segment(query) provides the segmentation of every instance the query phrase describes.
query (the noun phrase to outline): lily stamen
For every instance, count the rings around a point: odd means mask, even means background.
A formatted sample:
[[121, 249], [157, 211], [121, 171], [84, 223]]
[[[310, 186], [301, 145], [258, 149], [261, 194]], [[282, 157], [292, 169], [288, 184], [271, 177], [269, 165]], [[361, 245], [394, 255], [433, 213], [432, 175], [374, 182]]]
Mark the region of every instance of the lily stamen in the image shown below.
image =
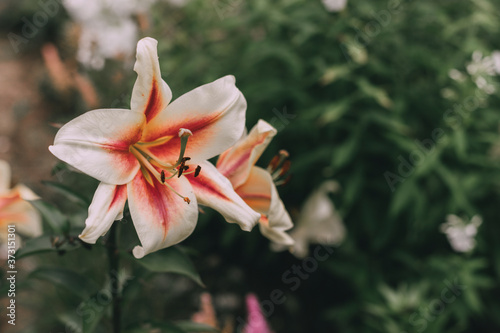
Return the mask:
[[195, 171], [195, 173], [194, 177], [196, 177], [200, 174], [201, 170], [201, 166], [199, 165], [198, 165]]
[[184, 154], [186, 149], [188, 138], [193, 134], [190, 130], [182, 128], [180, 128], [178, 133], [181, 141], [181, 144], [179, 157], [176, 163], [173, 167], [173, 168], [177, 168], [181, 163], [185, 162], [184, 158]]
[[271, 173], [272, 173], [282, 166], [285, 160], [289, 157], [289, 153], [285, 150], [280, 150], [278, 154], [279, 155], [274, 156], [267, 168], [267, 171]]

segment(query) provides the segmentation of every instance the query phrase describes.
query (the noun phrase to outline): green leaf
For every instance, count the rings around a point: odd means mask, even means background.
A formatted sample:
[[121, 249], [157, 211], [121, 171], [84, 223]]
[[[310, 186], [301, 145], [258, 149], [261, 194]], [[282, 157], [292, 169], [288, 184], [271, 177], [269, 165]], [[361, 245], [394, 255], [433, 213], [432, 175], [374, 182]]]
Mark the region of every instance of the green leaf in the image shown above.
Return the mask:
[[[95, 331], [95, 329], [105, 313], [105, 308], [108, 304], [101, 304], [96, 294], [91, 298], [86, 300], [79, 305], [77, 309], [77, 313], [82, 314], [82, 333], [91, 333]], [[109, 304], [110, 305], [111, 303], [111, 299]]]
[[183, 321], [179, 322], [176, 322], [176, 325], [180, 328], [187, 332], [192, 333], [201, 332], [205, 333], [212, 332], [220, 332], [219, 330], [213, 327], [203, 324], [187, 321]]
[[16, 259], [20, 259], [29, 256], [47, 252], [53, 252], [57, 251], [52, 245], [51, 236], [47, 235], [42, 235], [42, 236], [26, 241], [22, 248], [18, 249], [16, 253]]
[[344, 99], [344, 100], [334, 103], [333, 103], [326, 107], [324, 111], [319, 120], [322, 125], [324, 125], [337, 120], [343, 116], [350, 108], [351, 107], [351, 103], [350, 99]]
[[17, 250], [16, 255], [16, 259], [20, 259], [26, 257], [43, 253], [52, 252], [56, 252], [65, 251], [63, 252], [71, 251], [77, 249], [81, 247], [81, 243], [78, 241], [71, 244], [67, 242], [58, 247], [52, 246], [52, 241], [53, 237], [49, 235], [42, 235], [42, 236], [35, 238], [27, 240], [21, 248]]
[[73, 202], [83, 207], [87, 207], [90, 205], [90, 201], [79, 193], [77, 193], [68, 187], [60, 183], [51, 181], [42, 181], [43, 184], [54, 189], [65, 196], [67, 198]]
[[183, 275], [191, 279], [201, 286], [205, 287], [201, 279], [192, 262], [186, 254], [177, 247], [170, 247], [147, 255], [141, 259], [135, 259], [139, 264], [153, 272], [160, 272], [175, 273]]
[[362, 78], [356, 81], [356, 82], [361, 91], [366, 95], [376, 100], [378, 104], [388, 109], [392, 107], [392, 100], [388, 96], [385, 90], [375, 86], [364, 78]]
[[42, 267], [32, 272], [27, 278], [34, 279], [38, 279], [47, 281], [52, 283], [55, 285], [63, 287], [77, 296], [83, 299], [87, 299], [91, 295], [91, 291], [96, 289], [93, 285], [88, 279], [81, 275], [73, 271], [66, 269], [62, 268], [48, 267]]
[[61, 213], [59, 209], [52, 205], [48, 203], [41, 200], [29, 201], [40, 213], [43, 219], [50, 227], [54, 232], [58, 233], [62, 233], [68, 229], [68, 223], [66, 217]]

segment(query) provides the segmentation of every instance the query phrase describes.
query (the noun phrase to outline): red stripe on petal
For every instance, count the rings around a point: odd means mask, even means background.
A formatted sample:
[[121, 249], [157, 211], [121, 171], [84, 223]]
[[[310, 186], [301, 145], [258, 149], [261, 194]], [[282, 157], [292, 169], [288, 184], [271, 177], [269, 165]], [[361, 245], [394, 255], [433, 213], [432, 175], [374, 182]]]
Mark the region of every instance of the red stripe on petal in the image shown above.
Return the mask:
[[151, 177], [153, 184], [152, 186], [144, 177], [140, 171], [133, 181], [132, 180], [134, 189], [136, 193], [135, 197], [140, 200], [140, 209], [145, 213], [151, 216], [151, 223], [159, 224], [163, 232], [163, 238], [164, 240], [167, 236], [172, 216], [174, 216], [176, 207], [173, 205], [167, 206], [167, 202], [178, 199], [180, 204], [184, 204], [184, 202], [164, 185], [159, 182], [155, 177]]
[[115, 189], [113, 196], [113, 198], [109, 206], [108, 211], [113, 209], [118, 205], [119, 205], [123, 204], [123, 200], [127, 197], [127, 186], [125, 185], [117, 185]]
[[158, 83], [155, 77], [153, 77], [151, 89], [147, 104], [144, 113], [146, 117], [147, 122], [148, 122], [156, 116], [161, 110], [162, 103], [162, 99], [158, 85]]
[[200, 175], [194, 178], [194, 174], [190, 174], [186, 175], [186, 177], [193, 187], [194, 193], [200, 192], [204, 192], [204, 194], [213, 197], [227, 201], [232, 201], [225, 194], [221, 192], [221, 190], [218, 185], [209, 178], [203, 175], [204, 171], [202, 168]]

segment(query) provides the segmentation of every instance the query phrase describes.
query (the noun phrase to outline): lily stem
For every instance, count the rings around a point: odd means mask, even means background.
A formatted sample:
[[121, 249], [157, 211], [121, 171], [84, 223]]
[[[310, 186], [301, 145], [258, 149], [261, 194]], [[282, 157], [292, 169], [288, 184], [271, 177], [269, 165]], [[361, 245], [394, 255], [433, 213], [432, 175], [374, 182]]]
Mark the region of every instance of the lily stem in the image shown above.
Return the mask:
[[109, 235], [107, 242], [107, 249], [109, 261], [109, 270], [108, 272], [111, 283], [112, 309], [112, 319], [113, 333], [121, 333], [121, 292], [119, 284], [118, 274], [119, 264], [119, 254], [117, 246], [116, 238], [117, 234], [118, 223], [115, 222], [112, 226], [110, 230]]

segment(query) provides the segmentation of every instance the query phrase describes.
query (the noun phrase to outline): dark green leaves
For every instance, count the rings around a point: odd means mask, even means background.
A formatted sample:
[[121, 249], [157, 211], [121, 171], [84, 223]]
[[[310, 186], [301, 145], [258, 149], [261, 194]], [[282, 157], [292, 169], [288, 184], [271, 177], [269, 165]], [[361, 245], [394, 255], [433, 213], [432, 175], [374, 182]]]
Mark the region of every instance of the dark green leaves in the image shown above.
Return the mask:
[[177, 247], [170, 247], [147, 255], [141, 259], [137, 259], [135, 261], [150, 271], [155, 272], [177, 273], [185, 276], [191, 279], [201, 286], [205, 286], [202, 281], [193, 264], [187, 255]]

